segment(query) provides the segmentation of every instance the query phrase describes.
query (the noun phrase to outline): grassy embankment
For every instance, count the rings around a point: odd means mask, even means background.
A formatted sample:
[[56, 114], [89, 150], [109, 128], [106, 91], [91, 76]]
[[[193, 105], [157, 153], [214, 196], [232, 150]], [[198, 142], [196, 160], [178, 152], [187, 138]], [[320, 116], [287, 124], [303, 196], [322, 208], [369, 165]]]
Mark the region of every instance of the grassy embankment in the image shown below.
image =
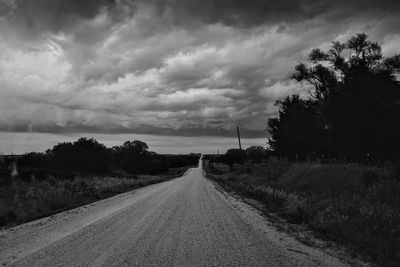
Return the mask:
[[400, 260], [400, 167], [373, 167], [344, 164], [316, 164], [294, 163], [270, 160], [266, 163], [254, 164], [247, 163], [228, 168], [219, 164], [205, 164], [205, 170], [208, 177], [214, 180], [227, 189], [235, 192], [244, 197], [255, 199], [263, 204], [268, 212], [272, 212], [284, 218], [290, 223], [304, 224], [327, 239], [332, 240], [344, 245], [354, 252], [361, 253], [368, 260], [379, 266], [399, 266]]
[[9, 227], [67, 210], [121, 193], [145, 186], [170, 180], [181, 176], [186, 172], [189, 167], [183, 167], [171, 169], [166, 173], [158, 175], [135, 175], [131, 177], [113, 177], [87, 176], [77, 177], [73, 179], [63, 179], [52, 177], [42, 180], [29, 180], [16, 178], [0, 185], [0, 227]]

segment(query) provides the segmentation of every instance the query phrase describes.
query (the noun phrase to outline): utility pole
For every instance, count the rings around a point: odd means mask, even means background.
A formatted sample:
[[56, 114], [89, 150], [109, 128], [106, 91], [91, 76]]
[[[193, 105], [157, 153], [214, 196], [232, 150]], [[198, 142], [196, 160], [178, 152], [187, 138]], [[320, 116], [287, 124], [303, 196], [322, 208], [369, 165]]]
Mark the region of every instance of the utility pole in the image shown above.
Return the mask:
[[237, 126], [237, 132], [239, 147], [239, 149], [242, 150], [241, 144], [240, 133], [239, 126]]

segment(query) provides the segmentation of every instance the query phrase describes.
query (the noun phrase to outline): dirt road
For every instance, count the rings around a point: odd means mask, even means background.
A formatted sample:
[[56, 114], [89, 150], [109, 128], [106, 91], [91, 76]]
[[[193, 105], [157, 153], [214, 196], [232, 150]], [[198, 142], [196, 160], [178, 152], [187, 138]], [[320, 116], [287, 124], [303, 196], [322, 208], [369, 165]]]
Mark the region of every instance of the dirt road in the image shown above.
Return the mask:
[[263, 216], [246, 204], [218, 191], [212, 183], [203, 177], [201, 167], [189, 170], [183, 177], [137, 190], [50, 217], [16, 227], [0, 233], [0, 265], [11, 266], [344, 266], [340, 261], [320, 251], [301, 244], [290, 237], [275, 230]]

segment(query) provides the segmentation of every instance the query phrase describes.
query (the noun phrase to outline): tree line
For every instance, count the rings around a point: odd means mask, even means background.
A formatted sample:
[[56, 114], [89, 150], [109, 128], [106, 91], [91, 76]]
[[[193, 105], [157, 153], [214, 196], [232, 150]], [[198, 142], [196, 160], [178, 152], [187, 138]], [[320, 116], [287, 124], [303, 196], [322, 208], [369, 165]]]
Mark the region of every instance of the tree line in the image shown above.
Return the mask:
[[200, 155], [196, 154], [180, 155], [164, 155], [149, 151], [148, 145], [144, 142], [138, 140], [125, 142], [120, 146], [116, 146], [109, 148], [92, 138], [81, 138], [74, 142], [66, 142], [60, 143], [43, 153], [33, 152], [18, 156], [5, 156], [5, 163], [16, 162], [19, 169], [27, 168], [62, 171], [60, 175], [64, 172], [74, 172], [86, 174], [90, 173], [95, 174], [157, 174], [168, 171], [171, 168], [176, 168], [194, 165], [198, 163]]
[[266, 149], [262, 146], [251, 146], [246, 149], [228, 149], [225, 154], [219, 155], [204, 155], [202, 159], [215, 163], [223, 163], [232, 166], [236, 163], [242, 163], [248, 161], [254, 163], [259, 163], [265, 160], [271, 156], [271, 150]]
[[383, 58], [381, 47], [378, 43], [369, 41], [367, 34], [358, 34], [343, 43], [336, 41], [332, 43], [331, 48], [327, 51], [313, 49], [309, 55], [308, 62], [297, 65], [290, 77], [309, 89], [310, 95], [307, 99], [303, 99], [297, 94], [288, 96], [277, 102], [279, 109], [278, 117], [268, 119], [269, 145], [275, 155], [294, 159], [305, 160], [311, 158], [324, 158], [328, 160], [355, 161], [391, 161], [400, 159], [400, 85], [399, 81], [400, 61], [400, 55]]

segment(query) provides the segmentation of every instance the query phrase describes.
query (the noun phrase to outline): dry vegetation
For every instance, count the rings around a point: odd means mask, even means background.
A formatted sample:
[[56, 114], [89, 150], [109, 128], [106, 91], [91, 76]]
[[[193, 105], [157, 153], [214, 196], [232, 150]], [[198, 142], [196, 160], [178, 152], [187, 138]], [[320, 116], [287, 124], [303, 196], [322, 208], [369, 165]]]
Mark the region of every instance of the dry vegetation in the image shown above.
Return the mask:
[[255, 199], [263, 203], [269, 212], [274, 212], [292, 222], [306, 225], [324, 237], [348, 246], [353, 252], [361, 253], [368, 260], [379, 266], [397, 266], [400, 261], [400, 200], [400, 168], [395, 166], [377, 167], [364, 166], [352, 164], [320, 164], [290, 163], [286, 161], [268, 160], [270, 161], [258, 164], [245, 163], [233, 165], [228, 171], [220, 164], [206, 164], [205, 169], [208, 176], [226, 188], [234, 191], [242, 196]]
[[2, 183], [0, 187], [0, 227], [8, 227], [43, 217], [76, 207], [134, 189], [145, 186], [169, 180], [181, 176], [188, 168], [184, 167], [182, 168], [172, 169], [167, 173], [155, 176], [149, 175], [139, 175], [130, 177], [103, 177], [93, 176], [77, 177], [73, 179], [62, 179], [51, 177], [44, 180], [30, 180], [15, 178]]

